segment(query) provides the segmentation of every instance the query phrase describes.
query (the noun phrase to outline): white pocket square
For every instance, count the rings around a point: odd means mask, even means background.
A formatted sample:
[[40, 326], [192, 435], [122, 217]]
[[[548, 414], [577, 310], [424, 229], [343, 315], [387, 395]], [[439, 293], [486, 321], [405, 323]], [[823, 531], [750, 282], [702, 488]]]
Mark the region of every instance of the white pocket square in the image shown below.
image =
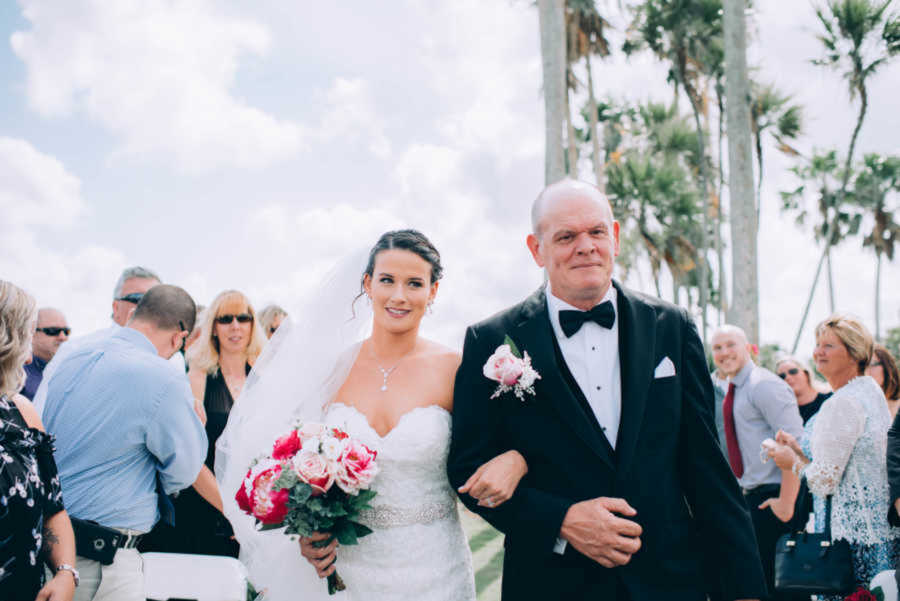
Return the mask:
[[664, 357], [655, 369], [654, 374], [655, 379], [670, 377], [676, 375], [675, 367], [672, 361], [669, 357]]

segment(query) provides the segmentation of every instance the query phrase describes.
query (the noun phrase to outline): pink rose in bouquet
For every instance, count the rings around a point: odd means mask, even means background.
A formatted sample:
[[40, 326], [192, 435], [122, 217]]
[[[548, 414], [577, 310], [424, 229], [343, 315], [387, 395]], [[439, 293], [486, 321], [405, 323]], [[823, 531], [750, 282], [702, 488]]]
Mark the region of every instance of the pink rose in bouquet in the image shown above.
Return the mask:
[[312, 496], [317, 496], [326, 493], [334, 482], [337, 466], [322, 455], [311, 450], [301, 450], [292, 460], [292, 465], [300, 479], [312, 487]]
[[[291, 431], [278, 438], [273, 445], [271, 454], [259, 458], [250, 468], [235, 497], [240, 508], [255, 519], [262, 530], [284, 527], [287, 535], [311, 536], [315, 532], [328, 532], [343, 545], [356, 544], [359, 537], [372, 533], [369, 528], [356, 521], [361, 511], [371, 508], [369, 503], [377, 494], [369, 489], [378, 469], [375, 460], [377, 453], [338, 428], [330, 428], [318, 423], [298, 423]], [[328, 579], [329, 594], [345, 588], [336, 571]], [[330, 539], [316, 544], [323, 547], [330, 543]]]
[[358, 441], [349, 439], [344, 441], [343, 449], [338, 461], [339, 465], [336, 481], [339, 487], [348, 494], [357, 495], [361, 489], [368, 488], [377, 473], [377, 465], [375, 461], [377, 453]]

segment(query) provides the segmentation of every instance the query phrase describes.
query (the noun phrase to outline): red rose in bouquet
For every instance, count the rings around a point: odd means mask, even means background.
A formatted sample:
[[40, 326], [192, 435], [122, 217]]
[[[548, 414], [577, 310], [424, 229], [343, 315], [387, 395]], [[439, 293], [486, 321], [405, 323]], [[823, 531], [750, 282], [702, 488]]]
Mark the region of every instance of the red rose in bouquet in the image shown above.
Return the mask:
[[[298, 424], [288, 433], [276, 440], [271, 454], [260, 458], [252, 465], [235, 497], [240, 508], [256, 519], [259, 527], [264, 530], [284, 527], [287, 535], [309, 536], [316, 532], [329, 532], [343, 545], [357, 544], [359, 538], [372, 532], [369, 528], [356, 521], [361, 511], [370, 508], [369, 502], [377, 494], [369, 488], [377, 473], [376, 453], [338, 428], [327, 428], [321, 424], [307, 422]], [[346, 588], [335, 570], [328, 578], [329, 594]], [[326, 547], [330, 539], [317, 544]]]

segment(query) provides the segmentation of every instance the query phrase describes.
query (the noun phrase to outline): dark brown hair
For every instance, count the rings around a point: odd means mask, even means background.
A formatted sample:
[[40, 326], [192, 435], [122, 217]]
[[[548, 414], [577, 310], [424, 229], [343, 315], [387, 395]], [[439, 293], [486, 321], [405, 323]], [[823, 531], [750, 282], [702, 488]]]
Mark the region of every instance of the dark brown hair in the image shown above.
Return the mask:
[[882, 386], [886, 399], [891, 400], [896, 399], [900, 390], [900, 372], [895, 360], [888, 349], [880, 344], [876, 344], [874, 348], [872, 360], [877, 360], [880, 364], [884, 373], [884, 377]]

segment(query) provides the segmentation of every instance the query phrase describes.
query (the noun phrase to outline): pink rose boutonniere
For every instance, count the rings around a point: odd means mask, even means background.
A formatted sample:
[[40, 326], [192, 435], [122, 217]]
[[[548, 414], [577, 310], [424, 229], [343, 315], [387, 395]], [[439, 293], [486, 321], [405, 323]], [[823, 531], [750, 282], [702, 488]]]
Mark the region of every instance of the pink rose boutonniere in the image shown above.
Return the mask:
[[532, 368], [530, 358], [527, 352], [520, 353], [512, 339], [507, 335], [504, 339], [504, 343], [495, 350], [483, 367], [483, 374], [489, 379], [500, 383], [490, 398], [494, 399], [507, 392], [513, 392], [517, 398], [524, 401], [525, 394], [535, 395], [533, 384], [540, 376], [538, 372]]

